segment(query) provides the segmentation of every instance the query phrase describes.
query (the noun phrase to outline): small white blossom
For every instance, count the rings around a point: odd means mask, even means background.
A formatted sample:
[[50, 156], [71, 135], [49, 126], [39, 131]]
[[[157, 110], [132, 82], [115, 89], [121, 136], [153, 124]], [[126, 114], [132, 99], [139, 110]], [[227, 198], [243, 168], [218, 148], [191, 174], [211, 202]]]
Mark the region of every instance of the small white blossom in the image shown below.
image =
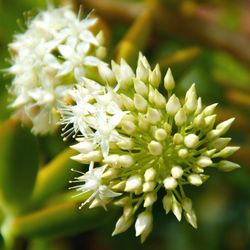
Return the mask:
[[115, 101], [113, 99], [116, 93], [110, 89], [100, 85], [93, 81], [89, 82], [85, 77], [81, 84], [77, 84], [73, 90], [69, 93], [74, 104], [70, 105], [62, 105], [59, 110], [62, 116], [61, 123], [65, 125], [63, 135], [69, 136], [72, 135], [80, 137], [82, 141], [92, 142], [96, 148], [100, 147], [103, 157], [106, 158], [109, 152], [110, 144], [112, 142], [116, 142], [119, 137], [119, 133], [115, 129], [121, 121], [126, 112], [122, 111]]
[[100, 60], [103, 58], [98, 58], [98, 49], [103, 46], [103, 42], [99, 34], [95, 34], [89, 29], [97, 23], [97, 18], [88, 18], [81, 20], [69, 7], [57, 8], [50, 7], [48, 10], [41, 12], [28, 22], [27, 29], [23, 34], [16, 35], [13, 42], [9, 46], [12, 62], [12, 66], [6, 71], [13, 76], [12, 86], [10, 87], [10, 91], [14, 99], [10, 106], [24, 113], [30, 119], [33, 124], [32, 131], [36, 134], [45, 134], [54, 131], [57, 127], [60, 116], [58, 112], [59, 103], [63, 103], [69, 91], [75, 82], [87, 74], [87, 67], [107, 66], [108, 65]]
[[[87, 192], [91, 192], [90, 196], [85, 202], [81, 204], [80, 209], [87, 203], [91, 202], [95, 199], [99, 201], [101, 205], [103, 201], [107, 198], [111, 198], [116, 197], [122, 195], [111, 190], [108, 186], [104, 185], [101, 183], [101, 179], [102, 175], [105, 170], [106, 166], [102, 166], [97, 168], [94, 168], [94, 162], [91, 162], [89, 167], [89, 171], [84, 174], [80, 176], [75, 178], [77, 180], [75, 181], [71, 181], [71, 183], [75, 182], [79, 183], [83, 182], [85, 184], [77, 184], [77, 186], [71, 187], [75, 189], [80, 193], [77, 195], [81, 195], [87, 193]], [[104, 203], [103, 206], [105, 206]]]

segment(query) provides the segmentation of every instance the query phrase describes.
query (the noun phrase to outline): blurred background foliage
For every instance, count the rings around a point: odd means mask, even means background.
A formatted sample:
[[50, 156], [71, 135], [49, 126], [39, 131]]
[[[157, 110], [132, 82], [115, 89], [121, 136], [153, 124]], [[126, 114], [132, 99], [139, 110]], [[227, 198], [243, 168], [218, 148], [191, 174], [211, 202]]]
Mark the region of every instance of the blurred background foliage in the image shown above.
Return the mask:
[[[3, 73], [0, 77], [0, 122], [0, 168], [4, 168], [8, 165], [8, 171], [0, 170], [0, 197], [5, 205], [0, 205], [0, 214], [1, 232], [7, 243], [7, 247], [14, 249], [47, 250], [96, 249], [100, 250], [117, 249], [123, 250], [127, 249], [208, 250], [226, 249], [231, 250], [250, 249], [250, 45], [250, 2], [246, 0], [233, 1], [225, 0], [196, 1], [186, 0], [150, 0], [146, 1], [134, 0], [89, 0], [67, 1], [59, 0], [54, 3], [60, 5], [70, 1], [78, 11], [80, 4], [86, 12], [95, 9], [95, 13], [101, 17], [107, 35], [110, 39], [109, 50], [111, 57], [118, 59], [125, 55], [134, 64], [134, 54], [141, 50], [146, 54], [152, 64], [159, 62], [163, 72], [170, 66], [177, 83], [177, 92], [182, 95], [194, 81], [197, 85], [198, 92], [206, 104], [219, 103], [218, 119], [223, 120], [230, 117], [237, 117], [229, 135], [233, 138], [232, 143], [242, 147], [232, 158], [243, 167], [239, 170], [227, 174], [211, 171], [212, 178], [199, 189], [189, 187], [188, 194], [193, 198], [199, 224], [198, 230], [194, 230], [184, 220], [179, 224], [173, 215], [165, 215], [160, 202], [154, 208], [154, 229], [152, 234], [142, 246], [135, 237], [133, 228], [121, 235], [112, 238], [111, 234], [118, 216], [117, 212], [111, 208], [108, 213], [99, 209], [77, 211], [78, 199], [71, 199], [72, 193], [67, 192], [68, 181], [74, 174], [70, 171], [70, 167], [82, 168], [68, 159], [72, 152], [68, 150], [62, 151], [69, 145], [61, 140], [60, 134], [35, 138], [24, 128], [20, 128], [13, 119], [5, 121], [11, 116], [12, 110], [8, 108], [8, 87], [12, 80]], [[25, 30], [25, 22], [36, 13], [47, 6], [47, 0], [0, 0], [0, 69], [10, 66], [7, 44], [11, 41], [14, 34]], [[146, 9], [151, 14], [144, 14]], [[2, 244], [1, 249], [5, 249]]]

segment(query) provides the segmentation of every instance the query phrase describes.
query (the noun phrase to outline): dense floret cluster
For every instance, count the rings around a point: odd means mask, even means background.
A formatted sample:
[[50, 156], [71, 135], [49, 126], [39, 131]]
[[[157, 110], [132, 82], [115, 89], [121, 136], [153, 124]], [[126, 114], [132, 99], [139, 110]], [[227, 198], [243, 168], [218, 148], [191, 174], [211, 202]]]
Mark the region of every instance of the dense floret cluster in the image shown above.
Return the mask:
[[[83, 164], [89, 164], [89, 170], [71, 182], [78, 183], [74, 187], [81, 193], [89, 192], [90, 196], [80, 207], [88, 203], [90, 208], [98, 206], [105, 207], [110, 203], [123, 207], [123, 213], [117, 222], [113, 235], [124, 232], [135, 222], [136, 236], [141, 236], [141, 240], [144, 241], [152, 229], [153, 221], [152, 208], [157, 199], [159, 189], [163, 189], [166, 193], [162, 200], [163, 206], [166, 212], [172, 211], [179, 221], [183, 214], [186, 219], [193, 227], [197, 228], [197, 222], [191, 199], [186, 196], [185, 189], [186, 185], [200, 186], [210, 177], [205, 174], [206, 168], [213, 167], [225, 171], [230, 171], [240, 166], [224, 159], [237, 151], [239, 147], [226, 146], [230, 142], [230, 138], [222, 137], [229, 129], [234, 119], [230, 119], [216, 125], [216, 117], [214, 113], [217, 103], [203, 108], [201, 98], [197, 97], [194, 83], [188, 90], [184, 99], [179, 99], [174, 93], [175, 82], [169, 69], [163, 78], [158, 64], [153, 70], [144, 56], [140, 53], [135, 73], [124, 59], [119, 64], [112, 62], [112, 68], [105, 68], [101, 75], [107, 84], [105, 85], [87, 78], [83, 78], [70, 93], [71, 105], [66, 104], [60, 109], [64, 126], [64, 134], [73, 135], [78, 142], [71, 147], [79, 153], [71, 158]], [[161, 86], [164, 86], [164, 91], [159, 90]]]
[[101, 60], [105, 57], [106, 51], [103, 45], [104, 39], [102, 31], [95, 33], [90, 30], [98, 22], [97, 18], [86, 18], [82, 20], [68, 7], [65, 7], [56, 9], [52, 8], [39, 14], [28, 22], [28, 26], [26, 32], [15, 36], [14, 40], [9, 46], [12, 61], [12, 65], [7, 71], [14, 77], [10, 91], [15, 98], [11, 106], [16, 109], [23, 112], [29, 117], [33, 124], [32, 131], [36, 134], [45, 134], [54, 130], [57, 126], [58, 121], [60, 117], [58, 113], [58, 106], [63, 100], [67, 94], [67, 92], [73, 85], [77, 81], [86, 74], [87, 67], [105, 66], [107, 64]]

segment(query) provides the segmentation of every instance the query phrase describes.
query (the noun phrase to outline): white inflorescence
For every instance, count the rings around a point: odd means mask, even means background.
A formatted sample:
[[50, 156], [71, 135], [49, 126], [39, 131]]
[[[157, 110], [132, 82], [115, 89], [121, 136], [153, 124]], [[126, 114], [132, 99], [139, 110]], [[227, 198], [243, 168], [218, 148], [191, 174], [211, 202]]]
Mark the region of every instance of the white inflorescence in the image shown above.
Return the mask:
[[87, 18], [82, 20], [68, 7], [54, 9], [52, 8], [46, 11], [40, 13], [29, 22], [26, 33], [16, 35], [14, 41], [9, 46], [13, 65], [7, 70], [13, 77], [13, 81], [10, 91], [15, 98], [11, 106], [22, 111], [29, 117], [33, 124], [32, 131], [36, 134], [45, 134], [52, 131], [57, 127], [57, 123], [59, 119], [58, 108], [59, 103], [62, 102], [68, 91], [77, 80], [86, 75], [86, 67], [101, 66], [105, 67], [106, 64], [100, 60], [105, 56], [105, 49], [103, 46], [103, 33], [101, 31], [95, 35], [90, 29], [97, 23], [97, 18]]
[[[135, 73], [123, 59], [120, 64], [112, 63], [112, 68], [103, 73], [103, 77], [107, 82], [106, 86], [85, 78], [76, 87], [71, 93], [72, 105], [65, 105], [61, 111], [66, 134], [74, 134], [78, 143], [72, 146], [79, 154], [71, 158], [75, 160], [92, 166], [90, 171], [77, 178], [79, 191], [92, 193], [91, 198], [82, 204], [90, 203], [90, 207], [103, 206], [111, 202], [116, 205], [123, 207], [123, 213], [117, 222], [113, 235], [124, 232], [135, 222], [136, 236], [141, 236], [141, 240], [144, 241], [152, 229], [153, 220], [152, 211], [153, 206], [157, 199], [159, 189], [164, 190], [166, 193], [162, 200], [166, 214], [171, 210], [179, 221], [183, 214], [186, 219], [193, 227], [197, 227], [196, 215], [192, 207], [192, 200], [186, 196], [184, 189], [189, 184], [196, 186], [202, 185], [209, 177], [205, 173], [206, 167], [212, 167], [226, 171], [230, 171], [240, 166], [224, 159], [234, 153], [239, 147], [226, 146], [231, 139], [221, 137], [230, 127], [234, 119], [230, 119], [215, 126], [214, 112], [216, 104], [203, 108], [201, 98], [197, 97], [194, 83], [190, 88], [182, 102], [173, 92], [175, 84], [170, 69], [162, 80], [161, 73], [158, 65], [152, 70], [146, 58], [140, 53], [136, 71]], [[161, 92], [157, 88], [164, 84], [165, 90]], [[117, 84], [113, 90], [110, 86], [114, 86], [114, 78]], [[99, 173], [97, 179], [95, 172]]]

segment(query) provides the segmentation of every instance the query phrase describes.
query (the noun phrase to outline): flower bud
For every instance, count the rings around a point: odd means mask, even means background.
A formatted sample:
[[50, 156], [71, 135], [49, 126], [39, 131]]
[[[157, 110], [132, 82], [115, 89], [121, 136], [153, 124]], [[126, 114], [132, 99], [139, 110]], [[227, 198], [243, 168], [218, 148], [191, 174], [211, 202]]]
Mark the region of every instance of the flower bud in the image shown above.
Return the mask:
[[205, 124], [205, 125], [208, 130], [213, 128], [214, 124], [216, 120], [216, 115], [211, 115], [204, 118]]
[[115, 154], [110, 154], [112, 155], [108, 155], [103, 161], [106, 165], [107, 164], [112, 167], [120, 167], [120, 165], [118, 163], [119, 155]]
[[113, 60], [111, 63], [112, 67], [112, 71], [114, 72], [116, 80], [120, 84], [121, 88], [125, 89], [132, 85], [132, 78], [134, 77], [134, 73], [130, 66], [128, 65], [124, 59], [121, 59], [120, 65], [116, 64]]
[[126, 182], [125, 191], [128, 192], [135, 192], [139, 190], [142, 186], [142, 177], [139, 175], [133, 175], [129, 177]]
[[149, 63], [146, 57], [140, 52], [139, 51], [138, 64], [141, 63], [143, 64], [145, 68], [151, 70], [150, 64]]
[[136, 131], [136, 124], [135, 126], [134, 122], [127, 120], [129, 121], [127, 121], [123, 119], [121, 122], [121, 126], [124, 131], [130, 135], [135, 133]]
[[163, 201], [163, 206], [166, 212], [166, 214], [169, 213], [170, 210], [172, 209], [173, 199], [172, 195], [168, 194], [164, 196]]
[[153, 191], [156, 185], [156, 182], [152, 181], [148, 181], [150, 182], [145, 182], [143, 185], [143, 190], [141, 191], [145, 192], [149, 192]]
[[203, 182], [201, 176], [198, 174], [190, 174], [188, 177], [188, 179], [189, 183], [196, 186], [200, 186]]
[[142, 96], [138, 94], [135, 94], [134, 97], [134, 104], [136, 109], [141, 112], [145, 112], [147, 108], [147, 106], [148, 104], [146, 99]]
[[234, 146], [227, 146], [218, 153], [214, 154], [213, 158], [214, 157], [219, 157], [226, 158], [230, 156], [240, 149], [240, 147]]
[[133, 215], [133, 209], [132, 205], [126, 205], [123, 210], [123, 215], [125, 220], [126, 220], [130, 219]]
[[187, 118], [186, 114], [184, 110], [185, 109], [180, 109], [176, 114], [174, 120], [175, 118], [175, 122], [177, 126], [181, 126], [186, 122]]
[[127, 110], [134, 111], [135, 109], [134, 101], [130, 98], [127, 96], [123, 94], [119, 95], [121, 96], [121, 99], [123, 104]]
[[210, 105], [204, 108], [203, 113], [205, 116], [209, 116], [213, 114], [215, 109], [218, 104], [216, 103], [211, 105]]
[[178, 221], [180, 221], [182, 216], [182, 208], [180, 203], [174, 198], [173, 200], [172, 209], [173, 214], [175, 215]]
[[204, 123], [205, 123], [204, 116], [203, 114], [200, 114], [196, 116], [193, 121], [193, 125], [197, 128], [199, 128], [203, 127]]
[[156, 170], [152, 167], [150, 168], [149, 168], [145, 171], [144, 176], [144, 178], [146, 182], [155, 180], [157, 174]]
[[146, 211], [139, 214], [135, 223], [136, 237], [140, 235], [141, 235], [141, 241], [143, 242], [147, 237], [151, 231], [152, 230], [153, 218], [151, 212], [148, 212]]
[[173, 143], [177, 145], [179, 145], [183, 143], [183, 136], [179, 133], [175, 133], [173, 137]]
[[175, 82], [170, 68], [168, 68], [167, 72], [164, 78], [164, 86], [167, 91], [169, 91], [173, 90], [175, 86]]
[[139, 56], [137, 67], [136, 70], [136, 78], [144, 82], [147, 82], [148, 81], [149, 73], [149, 69], [146, 67], [145, 66], [143, 62]]
[[135, 122], [135, 118], [132, 114], [128, 113], [129, 114], [125, 114], [122, 119], [123, 120], [128, 121]]
[[202, 156], [198, 158], [197, 163], [200, 167], [206, 167], [210, 166], [213, 162], [212, 161], [209, 157], [203, 156]]
[[136, 92], [137, 93], [145, 97], [147, 96], [148, 92], [148, 88], [145, 83], [141, 81], [136, 78], [133, 79], [134, 83], [134, 88]]
[[182, 204], [182, 206], [185, 212], [189, 212], [189, 214], [192, 210], [192, 200], [190, 198], [186, 197], [184, 198], [183, 198], [181, 202]]
[[121, 216], [118, 220], [116, 224], [115, 228], [112, 234], [112, 236], [114, 236], [121, 233], [125, 232], [132, 224], [133, 223], [133, 219], [132, 217], [128, 220], [125, 219], [124, 216]]
[[147, 119], [148, 122], [152, 124], [156, 124], [160, 121], [161, 117], [161, 115], [160, 111], [159, 111], [156, 109], [149, 107], [146, 115]]
[[169, 99], [166, 105], [166, 110], [169, 115], [173, 116], [180, 110], [181, 106], [179, 99], [173, 94]]
[[195, 228], [197, 228], [197, 218], [195, 213], [193, 209], [189, 212], [185, 212], [184, 215], [185, 213], [185, 217], [188, 222], [189, 223]]
[[123, 155], [119, 156], [118, 160], [118, 164], [122, 167], [127, 168], [131, 167], [134, 163], [134, 161], [132, 157], [133, 156], [127, 155]]
[[226, 133], [231, 126], [235, 119], [236, 118], [231, 118], [227, 120], [223, 122], [222, 122], [216, 126], [216, 129], [221, 130], [223, 135], [225, 133]]
[[156, 130], [154, 134], [155, 139], [159, 141], [164, 141], [166, 139], [167, 135], [166, 131], [164, 129], [160, 128]]
[[149, 77], [149, 82], [153, 87], [157, 88], [161, 82], [161, 73], [159, 65], [157, 64], [152, 72], [150, 72]]
[[81, 163], [83, 164], [87, 164], [91, 162], [91, 161], [96, 162], [100, 162], [102, 159], [102, 155], [100, 151], [92, 151], [86, 154], [80, 154], [73, 156], [70, 157], [71, 159]]
[[180, 149], [178, 152], [178, 156], [183, 159], [185, 159], [188, 155], [188, 150], [184, 148], [185, 149]]
[[210, 142], [211, 141], [219, 137], [223, 134], [223, 130], [219, 129], [214, 129], [210, 131], [207, 133], [207, 138]]
[[155, 156], [157, 156], [161, 154], [162, 152], [162, 146], [159, 142], [155, 141], [151, 141], [148, 145], [148, 149], [150, 153], [151, 154]]
[[113, 178], [117, 177], [117, 176], [119, 173], [120, 172], [119, 169], [113, 168], [109, 168], [109, 169], [105, 171], [102, 175], [102, 178], [110, 178], [114, 179]]
[[154, 98], [153, 96], [154, 102], [156, 107], [161, 109], [165, 108], [166, 104], [166, 100], [164, 96], [156, 89], [154, 92]]
[[150, 125], [148, 121], [148, 120], [144, 114], [140, 113], [138, 115], [138, 124], [139, 128], [145, 131], [147, 131], [149, 129], [149, 125]]
[[151, 193], [147, 193], [145, 197], [143, 206], [146, 207], [152, 206], [155, 201], [157, 200], [157, 196], [155, 192], [149, 192]]
[[185, 107], [187, 111], [191, 113], [195, 111], [197, 107], [197, 97], [196, 93], [195, 84], [192, 84], [192, 85], [189, 89], [186, 94], [185, 101]]
[[171, 177], [166, 177], [168, 178], [165, 178], [163, 182], [164, 186], [167, 190], [172, 190], [176, 188], [178, 184], [178, 183], [175, 178]]
[[209, 143], [209, 148], [214, 148], [219, 151], [220, 150], [222, 150], [231, 140], [231, 138], [218, 138], [214, 140]]
[[197, 101], [197, 107], [195, 113], [195, 115], [197, 115], [201, 113], [202, 109], [202, 101], [200, 97], [199, 97]]
[[101, 65], [98, 65], [98, 70], [101, 77], [105, 82], [106, 83], [110, 83], [108, 84], [113, 85], [115, 82], [115, 77], [113, 72], [109, 67], [102, 65], [104, 64], [99, 64]]
[[188, 134], [190, 135], [185, 136], [184, 140], [184, 144], [189, 148], [196, 148], [198, 146], [199, 142], [199, 137], [197, 135], [193, 134]]
[[153, 104], [155, 101], [155, 90], [150, 84], [149, 86], [148, 99], [151, 104]]
[[133, 148], [134, 144], [132, 139], [128, 138], [123, 138], [121, 139], [116, 143], [118, 147], [124, 150], [131, 150]]
[[93, 143], [92, 143], [88, 141], [83, 141], [74, 145], [70, 146], [71, 148], [80, 152], [81, 153], [85, 154], [90, 152], [94, 150], [94, 146]]
[[220, 171], [229, 172], [234, 170], [240, 168], [240, 165], [237, 164], [233, 162], [225, 160], [223, 160], [219, 162], [218, 167], [218, 168]]
[[173, 166], [171, 169], [171, 173], [174, 178], [176, 179], [181, 178], [183, 174], [183, 170], [181, 166]]

